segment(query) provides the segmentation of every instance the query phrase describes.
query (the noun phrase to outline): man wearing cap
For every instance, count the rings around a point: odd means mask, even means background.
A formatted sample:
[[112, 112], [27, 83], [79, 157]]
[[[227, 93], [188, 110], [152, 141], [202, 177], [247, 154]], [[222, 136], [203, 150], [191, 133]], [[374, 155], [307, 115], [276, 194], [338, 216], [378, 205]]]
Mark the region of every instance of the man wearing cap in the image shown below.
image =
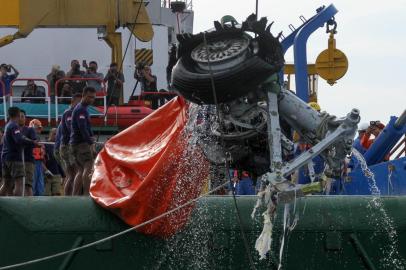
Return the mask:
[[64, 170], [66, 177], [64, 188], [64, 193], [67, 197], [72, 195], [74, 179], [77, 171], [75, 159], [71, 153], [69, 148], [69, 144], [71, 132], [72, 122], [72, 113], [77, 104], [81, 101], [82, 95], [78, 93], [72, 97], [70, 107], [66, 110], [62, 116], [61, 122], [60, 147], [60, 154], [62, 163], [62, 167]]
[[36, 141], [31, 140], [24, 136], [21, 131], [19, 126], [20, 112], [19, 108], [15, 107], [10, 107], [8, 110], [9, 119], [10, 119], [6, 126], [3, 139], [2, 164], [2, 170], [4, 181], [3, 185], [0, 189], [0, 196], [10, 195], [21, 196], [23, 195], [24, 186], [23, 181], [25, 175], [23, 159], [23, 151], [25, 146], [33, 146], [38, 145]]
[[364, 154], [365, 153], [367, 149], [362, 146], [361, 143], [361, 139], [365, 133], [369, 126], [368, 123], [361, 123], [358, 128], [358, 137], [354, 140], [353, 144], [353, 148], [354, 148], [360, 152], [362, 154]]
[[73, 109], [72, 116], [72, 127], [69, 144], [70, 144], [70, 150], [75, 160], [77, 169], [74, 181], [73, 190], [73, 195], [80, 195], [83, 188], [83, 195], [89, 195], [90, 182], [95, 152], [93, 133], [90, 122], [90, 116], [88, 110], [88, 106], [94, 103], [96, 95], [96, 89], [88, 86], [83, 89], [83, 94], [81, 102]]

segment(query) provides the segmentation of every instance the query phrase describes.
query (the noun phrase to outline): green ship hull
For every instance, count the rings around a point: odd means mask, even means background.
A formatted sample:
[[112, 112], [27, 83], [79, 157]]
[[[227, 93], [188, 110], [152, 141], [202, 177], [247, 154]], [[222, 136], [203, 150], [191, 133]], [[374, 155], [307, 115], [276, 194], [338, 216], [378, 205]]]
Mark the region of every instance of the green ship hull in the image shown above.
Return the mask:
[[[291, 220], [298, 218], [296, 226], [286, 227], [282, 256], [282, 269], [396, 269], [402, 264], [401, 257], [406, 257], [406, 220], [405, 215], [406, 197], [382, 197], [383, 208], [373, 207], [373, 197], [363, 196], [309, 196], [298, 200], [290, 205]], [[242, 239], [232, 197], [225, 196], [221, 197], [214, 196], [205, 198], [199, 201], [186, 228], [170, 239], [166, 240], [149, 237], [135, 232], [131, 232], [98, 245], [63, 256], [18, 268], [19, 269], [250, 269], [248, 258]], [[129, 228], [111, 213], [99, 207], [89, 198], [73, 197], [43, 198], [0, 198], [0, 267], [46, 256], [80, 246], [103, 238]], [[266, 259], [260, 260], [255, 248], [255, 242], [262, 230], [261, 208], [253, 220], [250, 216], [256, 201], [254, 196], [237, 197], [242, 224], [256, 269], [278, 269], [283, 229], [284, 206], [279, 207], [274, 224], [272, 250]], [[395, 235], [390, 233], [396, 229]]]

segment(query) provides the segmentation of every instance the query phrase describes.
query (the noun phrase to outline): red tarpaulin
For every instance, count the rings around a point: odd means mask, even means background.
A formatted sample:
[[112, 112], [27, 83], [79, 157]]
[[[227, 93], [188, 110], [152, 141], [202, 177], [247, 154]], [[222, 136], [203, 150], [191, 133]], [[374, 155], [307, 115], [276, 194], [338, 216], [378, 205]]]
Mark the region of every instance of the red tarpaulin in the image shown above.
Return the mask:
[[[90, 190], [91, 197], [103, 207], [109, 209], [130, 225], [134, 226], [157, 216], [199, 196], [204, 182], [208, 175], [208, 165], [199, 148], [192, 145], [192, 132], [185, 130], [188, 123], [188, 106], [182, 98], [177, 97], [146, 118], [113, 137], [107, 143], [96, 159]], [[171, 236], [184, 226], [194, 206], [191, 205], [136, 230], [143, 233], [164, 237]]]

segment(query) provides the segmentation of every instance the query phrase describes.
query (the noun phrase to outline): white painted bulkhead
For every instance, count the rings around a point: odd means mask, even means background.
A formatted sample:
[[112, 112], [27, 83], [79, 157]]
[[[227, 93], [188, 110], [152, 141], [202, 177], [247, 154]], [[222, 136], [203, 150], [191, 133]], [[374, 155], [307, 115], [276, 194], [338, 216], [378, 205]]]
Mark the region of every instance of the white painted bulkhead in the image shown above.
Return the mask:
[[[51, 70], [52, 65], [60, 65], [62, 70], [68, 71], [70, 67], [70, 60], [77, 59], [81, 64], [83, 59], [88, 62], [93, 60], [98, 62], [99, 68], [99, 72], [106, 74], [110, 64], [111, 54], [111, 50], [103, 40], [98, 40], [97, 29], [75, 29], [63, 28], [61, 29], [35, 29], [27, 38], [17, 40], [10, 44], [0, 48], [0, 63], [5, 63], [14, 65], [20, 73], [20, 78], [45, 78]], [[151, 42], [142, 42], [132, 37], [127, 54], [123, 66], [123, 70], [125, 78], [124, 91], [124, 102], [127, 102], [136, 82], [133, 76], [135, 69], [135, 49], [144, 48], [153, 49], [153, 58], [152, 73], [158, 77], [158, 89], [167, 89], [166, 74], [166, 68], [168, 61], [168, 50], [172, 42], [175, 42], [177, 24], [176, 19], [176, 15], [172, 13], [170, 9], [161, 7], [161, 2], [159, 0], [150, 2], [147, 7], [153, 25], [154, 37]], [[187, 10], [185, 13], [180, 15], [181, 25], [182, 32], [193, 32], [193, 11]], [[123, 47], [123, 54], [131, 33], [125, 27], [118, 30], [122, 33]], [[0, 36], [16, 33], [16, 29], [0, 28]], [[139, 93], [139, 88], [135, 93]]]

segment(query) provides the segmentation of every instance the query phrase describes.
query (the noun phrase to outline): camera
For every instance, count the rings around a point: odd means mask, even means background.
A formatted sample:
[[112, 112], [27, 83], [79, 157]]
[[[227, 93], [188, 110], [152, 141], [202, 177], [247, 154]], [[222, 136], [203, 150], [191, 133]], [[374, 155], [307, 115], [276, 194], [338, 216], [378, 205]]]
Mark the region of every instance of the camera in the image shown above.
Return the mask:
[[80, 64], [76, 63], [77, 64], [74, 64], [73, 68], [75, 71], [80, 70]]
[[136, 64], [136, 68], [138, 72], [139, 71], [143, 70], [146, 65], [146, 63], [144, 62], [140, 62]]
[[1, 64], [1, 66], [0, 67], [1, 67], [5, 68], [7, 72], [11, 72], [11, 68], [10, 65], [5, 64]]

